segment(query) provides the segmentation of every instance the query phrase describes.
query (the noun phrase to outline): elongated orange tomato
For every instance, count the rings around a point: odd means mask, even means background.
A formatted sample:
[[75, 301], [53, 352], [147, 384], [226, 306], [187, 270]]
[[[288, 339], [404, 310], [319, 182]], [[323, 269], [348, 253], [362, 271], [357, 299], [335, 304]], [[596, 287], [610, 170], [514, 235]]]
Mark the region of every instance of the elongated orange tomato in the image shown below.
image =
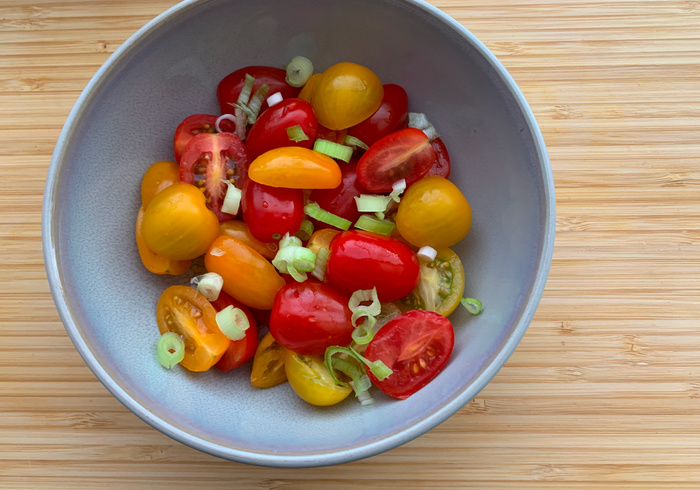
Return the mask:
[[250, 166], [248, 172], [250, 179], [257, 183], [274, 187], [280, 187], [300, 189], [332, 189], [341, 184], [341, 171], [337, 163], [331, 158], [318, 152], [306, 148], [296, 147], [283, 147], [268, 151], [256, 158]]
[[146, 269], [155, 274], [162, 274], [177, 275], [182, 274], [190, 268], [191, 260], [176, 261], [178, 260], [172, 260], [165, 256], [153, 252], [147, 245], [143, 236], [142, 226], [143, 222], [144, 208], [140, 207], [136, 222], [136, 228], [135, 232], [137, 245], [140, 257]]
[[248, 227], [244, 221], [235, 219], [227, 221], [220, 224], [220, 235], [225, 235], [237, 239], [250, 247], [262, 255], [269, 260], [274, 259], [279, 249], [278, 242], [263, 242], [255, 238], [250, 232]]
[[220, 236], [215, 239], [205, 257], [205, 267], [210, 272], [215, 272], [222, 276], [224, 282], [223, 290], [235, 299], [252, 308], [264, 310], [272, 309], [275, 295], [285, 284], [285, 280], [278, 274], [274, 266], [259, 253], [239, 240], [226, 236]]
[[170, 161], [158, 161], [151, 165], [144, 175], [141, 186], [142, 205], [145, 210], [150, 202], [157, 193], [175, 183], [180, 181], [179, 174], [179, 166], [176, 162]]

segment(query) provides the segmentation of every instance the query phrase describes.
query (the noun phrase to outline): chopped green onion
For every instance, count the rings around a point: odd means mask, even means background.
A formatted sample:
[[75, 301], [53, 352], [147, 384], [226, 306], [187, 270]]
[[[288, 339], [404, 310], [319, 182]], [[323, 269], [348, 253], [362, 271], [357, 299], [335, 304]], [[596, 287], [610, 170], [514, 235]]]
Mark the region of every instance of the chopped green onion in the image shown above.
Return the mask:
[[483, 306], [482, 302], [476, 299], [472, 298], [461, 298], [461, 303], [472, 315], [476, 315], [480, 314], [483, 310]]
[[322, 139], [317, 139], [314, 144], [313, 150], [321, 153], [333, 158], [341, 160], [345, 162], [349, 162], [352, 156], [353, 150], [351, 147], [337, 143]]
[[314, 227], [312, 222], [306, 219], [303, 219], [300, 228], [297, 232], [295, 236], [303, 241], [309, 240], [314, 231]]
[[310, 139], [305, 133], [299, 124], [286, 128], [286, 130], [289, 140], [296, 142], [305, 141]]
[[390, 235], [395, 227], [395, 223], [385, 219], [380, 219], [376, 216], [364, 214], [366, 215], [361, 215], [357, 222], [355, 223], [355, 227], [359, 229], [384, 235]]
[[368, 366], [373, 375], [380, 381], [384, 379], [394, 372], [389, 368], [380, 360], [374, 361], [370, 361], [350, 348], [335, 346], [331, 346], [326, 349], [325, 356], [327, 368], [330, 364], [330, 357], [337, 353], [344, 353]]
[[248, 121], [250, 124], [254, 124], [258, 116], [264, 100], [270, 87], [266, 84], [262, 84], [255, 92], [250, 101], [248, 107], [253, 115], [248, 115]]
[[276, 92], [267, 98], [267, 101], [268, 107], [272, 107], [280, 102], [284, 100], [282, 95], [281, 92]]
[[377, 321], [374, 316], [367, 316], [365, 321], [356, 327], [353, 331], [351, 335], [354, 342], [359, 345], [365, 345], [369, 343], [374, 337], [374, 333], [373, 328]]
[[305, 272], [310, 272], [315, 270], [316, 262], [316, 254], [311, 250], [302, 246], [302, 241], [297, 237], [291, 236], [287, 232], [279, 243], [279, 249], [272, 263], [280, 272], [290, 274], [296, 282], [304, 282], [308, 277]]
[[307, 215], [312, 218], [340, 229], [347, 231], [352, 223], [351, 221], [347, 220], [322, 209], [316, 202], [311, 202], [305, 205], [304, 210]]
[[238, 213], [242, 196], [242, 191], [239, 189], [232, 183], [228, 180], [224, 179], [220, 179], [223, 183], [227, 184], [227, 191], [221, 209], [222, 212], [231, 214], [235, 215]]
[[219, 133], [224, 132], [221, 127], [221, 122], [225, 120], [227, 120], [233, 122], [235, 127], [236, 121], [236, 117], [235, 119], [234, 115], [228, 114], [223, 114], [216, 119], [215, 124], [215, 129], [217, 133]]
[[384, 213], [391, 199], [390, 196], [361, 194], [360, 196], [354, 196], [358, 212], [369, 212], [373, 213], [378, 212]]
[[327, 358], [326, 366], [331, 374], [334, 381], [337, 385], [344, 386], [348, 386], [347, 383], [337, 378], [335, 372], [336, 370], [341, 372], [352, 379], [359, 379], [364, 373], [364, 366], [360, 365], [360, 368], [356, 367], [353, 363], [346, 359], [332, 356]]
[[352, 147], [355, 148], [359, 147], [365, 150], [369, 149], [369, 146], [368, 146], [358, 138], [348, 135], [346, 135], [344, 142], [344, 144]]
[[372, 386], [371, 380], [369, 378], [366, 374], [362, 374], [356, 381], [354, 380], [350, 382], [355, 390], [357, 397], [360, 393], [368, 391]]
[[[362, 391], [358, 393], [356, 390], [356, 395], [358, 399], [360, 402], [361, 406], [371, 405], [371, 404], [375, 403], [375, 400], [368, 391]], [[351, 381], [351, 385], [355, 388], [354, 383], [353, 385]]]
[[244, 312], [239, 308], [234, 308], [231, 304], [216, 314], [216, 321], [221, 332], [228, 338], [234, 341], [243, 339], [245, 336], [245, 332], [250, 326], [249, 320]]
[[315, 269], [311, 273], [313, 276], [322, 281], [324, 278], [328, 259], [330, 255], [329, 249], [325, 247], [321, 247], [317, 253]]
[[437, 254], [437, 250], [429, 246], [425, 246], [420, 248], [416, 255], [421, 259], [427, 262], [431, 262], [436, 259]]
[[422, 130], [431, 141], [439, 137], [439, 135], [434, 127], [427, 118], [425, 115], [426, 114], [409, 112], [408, 117], [408, 127], [412, 128], [416, 128]]
[[301, 56], [296, 56], [286, 65], [286, 82], [293, 87], [301, 87], [305, 85], [308, 80], [313, 74], [314, 69], [313, 64], [308, 58]]
[[246, 73], [245, 77], [245, 81], [238, 98], [236, 104], [243, 106], [247, 105], [250, 99], [250, 98], [255, 80], [256, 79], [252, 76]]
[[401, 179], [392, 185], [392, 191], [390, 194], [390, 198], [394, 200], [396, 203], [400, 203], [400, 196], [405, 190], [407, 186], [405, 179]]
[[[349, 299], [348, 306], [352, 314], [351, 321], [354, 326], [356, 326], [356, 322], [361, 316], [374, 317], [380, 314], [381, 310], [381, 303], [378, 298], [376, 287], [375, 287], [370, 290], [358, 290], [354, 292]], [[367, 302], [372, 302], [368, 305], [361, 305]]]
[[170, 369], [184, 359], [185, 351], [185, 345], [180, 336], [173, 332], [167, 332], [160, 336], [157, 345], [157, 358], [161, 365], [167, 369]]
[[191, 281], [192, 284], [196, 284], [197, 291], [203, 295], [208, 301], [216, 301], [220, 294], [223, 284], [223, 277], [214, 272], [209, 272], [200, 276], [194, 277]]

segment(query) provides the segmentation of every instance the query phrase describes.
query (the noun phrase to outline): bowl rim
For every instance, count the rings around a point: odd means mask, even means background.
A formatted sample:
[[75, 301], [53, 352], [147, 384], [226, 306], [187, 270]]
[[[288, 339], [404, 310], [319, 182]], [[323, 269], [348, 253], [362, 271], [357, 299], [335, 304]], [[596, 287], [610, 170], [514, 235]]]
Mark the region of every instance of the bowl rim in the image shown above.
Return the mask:
[[531, 109], [518, 86], [502, 64], [480, 40], [456, 20], [424, 0], [402, 0], [403, 2], [421, 10], [441, 22], [472, 45], [486, 60], [499, 76], [515, 100], [532, 136], [544, 186], [543, 233], [536, 275], [517, 324], [501, 349], [478, 377], [463, 391], [411, 426], [380, 439], [361, 445], [320, 454], [284, 455], [242, 450], [223, 446], [185, 432], [153, 414], [115, 381], [101, 365], [82, 336], [73, 315], [61, 281], [61, 273], [58, 266], [57, 229], [54, 213], [68, 142], [75, 130], [75, 126], [88, 107], [96, 91], [125, 57], [143, 40], [152, 35], [173, 17], [215, 0], [185, 0], [168, 9], [144, 25], [117, 48], [86, 85], [71, 111], [58, 138], [48, 171], [42, 208], [42, 245], [47, 277], [55, 304], [69, 337], [88, 366], [105, 387], [126, 407], [149, 425], [183, 444], [212, 455], [226, 459], [260, 466], [283, 467], [314, 467], [338, 464], [366, 458], [399, 446], [432, 429], [450, 417], [478, 394], [502, 367], [518, 345], [533, 317], [544, 290], [553, 254], [556, 221], [554, 181], [544, 139]]

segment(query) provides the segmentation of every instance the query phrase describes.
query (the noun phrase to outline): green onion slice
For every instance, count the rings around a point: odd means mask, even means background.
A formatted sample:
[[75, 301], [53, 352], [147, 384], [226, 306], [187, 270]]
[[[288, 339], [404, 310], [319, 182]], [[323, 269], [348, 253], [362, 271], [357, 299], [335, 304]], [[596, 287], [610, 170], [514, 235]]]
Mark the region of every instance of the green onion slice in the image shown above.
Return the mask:
[[354, 197], [358, 211], [361, 212], [377, 213], [376, 212], [384, 213], [392, 197], [381, 195], [362, 194]]
[[222, 212], [228, 213], [234, 215], [238, 213], [242, 196], [242, 191], [239, 189], [232, 183], [228, 180], [224, 179], [219, 179], [227, 185], [227, 191], [221, 208]]
[[405, 179], [401, 179], [392, 185], [392, 191], [389, 197], [397, 203], [401, 202], [400, 201], [400, 196], [405, 190], [407, 186]]
[[249, 102], [248, 107], [253, 115], [248, 115], [248, 121], [250, 124], [254, 124], [258, 116], [263, 103], [269, 90], [269, 86], [266, 84], [262, 84], [255, 92]]
[[349, 162], [352, 156], [353, 150], [351, 147], [322, 139], [317, 139], [314, 143], [313, 150], [321, 153], [333, 158], [341, 160], [345, 162]]
[[245, 77], [245, 81], [238, 98], [236, 102], [237, 105], [244, 106], [248, 104], [252, 91], [255, 80], [256, 79], [252, 76], [246, 73]]
[[185, 345], [180, 336], [173, 332], [167, 332], [160, 336], [157, 345], [157, 358], [161, 365], [167, 369], [170, 369], [184, 359], [185, 351]]
[[286, 82], [293, 87], [301, 87], [305, 85], [308, 80], [313, 74], [314, 70], [313, 63], [307, 58], [303, 56], [296, 56], [286, 65]]
[[314, 227], [312, 222], [306, 219], [303, 219], [300, 228], [297, 232], [295, 236], [303, 241], [309, 240], [314, 231]]
[[367, 316], [365, 321], [358, 325], [353, 331], [351, 335], [354, 342], [359, 345], [365, 345], [369, 343], [374, 337], [374, 333], [373, 328], [377, 321], [374, 316]]
[[[375, 317], [381, 313], [381, 303], [378, 298], [376, 287], [370, 290], [358, 290], [353, 293], [349, 299], [348, 306], [352, 314], [351, 321], [354, 326], [357, 326], [356, 322], [359, 318], [364, 316], [369, 317]], [[361, 305], [367, 302], [371, 303], [368, 305]]]
[[297, 125], [286, 128], [286, 130], [289, 140], [296, 142], [305, 141], [310, 139], [305, 133], [302, 128], [298, 123]]
[[365, 150], [369, 149], [369, 146], [368, 146], [358, 138], [348, 135], [347, 135], [344, 140], [344, 144], [352, 147], [355, 148], [359, 147]]
[[412, 128], [416, 128], [422, 130], [431, 141], [439, 137], [439, 135], [435, 128], [423, 113], [417, 113], [409, 112], [408, 117], [408, 127]]
[[222, 333], [229, 339], [234, 341], [243, 339], [245, 336], [245, 332], [250, 326], [249, 320], [244, 312], [239, 308], [235, 308], [231, 304], [216, 314], [216, 321]]
[[316, 202], [309, 202], [304, 208], [305, 213], [310, 217], [317, 220], [343, 230], [348, 230], [352, 223], [351, 221], [347, 220], [322, 209]]
[[377, 216], [365, 214], [358, 219], [354, 226], [359, 229], [384, 235], [390, 236], [395, 227], [395, 223], [385, 219], [379, 219]]
[[290, 274], [296, 282], [302, 282], [308, 279], [306, 272], [314, 271], [316, 266], [316, 254], [311, 250], [302, 246], [301, 239], [295, 236], [291, 236], [287, 232], [279, 243], [279, 249], [272, 263], [280, 272]]
[[213, 272], [209, 272], [199, 276], [192, 278], [191, 283], [195, 285], [198, 292], [202, 294], [208, 301], [216, 301], [220, 294], [223, 284], [223, 278], [217, 273]]
[[311, 273], [313, 276], [322, 281], [324, 278], [328, 259], [330, 255], [329, 249], [325, 247], [321, 247], [317, 252], [316, 263], [314, 270]]
[[472, 298], [461, 298], [461, 303], [472, 315], [476, 315], [480, 314], [483, 310], [483, 306], [482, 302], [476, 299]]
[[326, 366], [334, 377], [334, 374], [331, 368], [330, 359], [334, 354], [341, 353], [346, 354], [370, 368], [370, 370], [377, 379], [381, 381], [393, 373], [393, 371], [389, 368], [380, 360], [374, 361], [370, 361], [355, 351], [351, 348], [335, 346], [331, 346], [326, 349], [325, 356]]

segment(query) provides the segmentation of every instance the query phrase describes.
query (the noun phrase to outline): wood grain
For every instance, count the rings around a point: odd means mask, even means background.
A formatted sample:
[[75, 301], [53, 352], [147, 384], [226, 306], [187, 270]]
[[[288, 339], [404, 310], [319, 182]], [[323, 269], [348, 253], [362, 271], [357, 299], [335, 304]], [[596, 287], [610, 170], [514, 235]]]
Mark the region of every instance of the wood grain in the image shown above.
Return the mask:
[[43, 185], [53, 147], [66, 116], [89, 78], [123, 40], [175, 1], [99, 0], [4, 0], [0, 5], [0, 368], [0, 484], [3, 488], [168, 487], [325, 488], [359, 483], [376, 488], [417, 488], [562, 489], [613, 488], [617, 489], [700, 488], [700, 72], [700, 1], [432, 0], [435, 5], [467, 26], [499, 57], [517, 81], [534, 110], [549, 147], [557, 191], [557, 239], [549, 282], [534, 321], [512, 358], [484, 391], [451, 419], [419, 439], [375, 458], [336, 467], [302, 470], [257, 468], [223, 461], [182, 446], [144, 424], [114, 399], [85, 366], [66, 334], [54, 308], [43, 267], [40, 230]]

